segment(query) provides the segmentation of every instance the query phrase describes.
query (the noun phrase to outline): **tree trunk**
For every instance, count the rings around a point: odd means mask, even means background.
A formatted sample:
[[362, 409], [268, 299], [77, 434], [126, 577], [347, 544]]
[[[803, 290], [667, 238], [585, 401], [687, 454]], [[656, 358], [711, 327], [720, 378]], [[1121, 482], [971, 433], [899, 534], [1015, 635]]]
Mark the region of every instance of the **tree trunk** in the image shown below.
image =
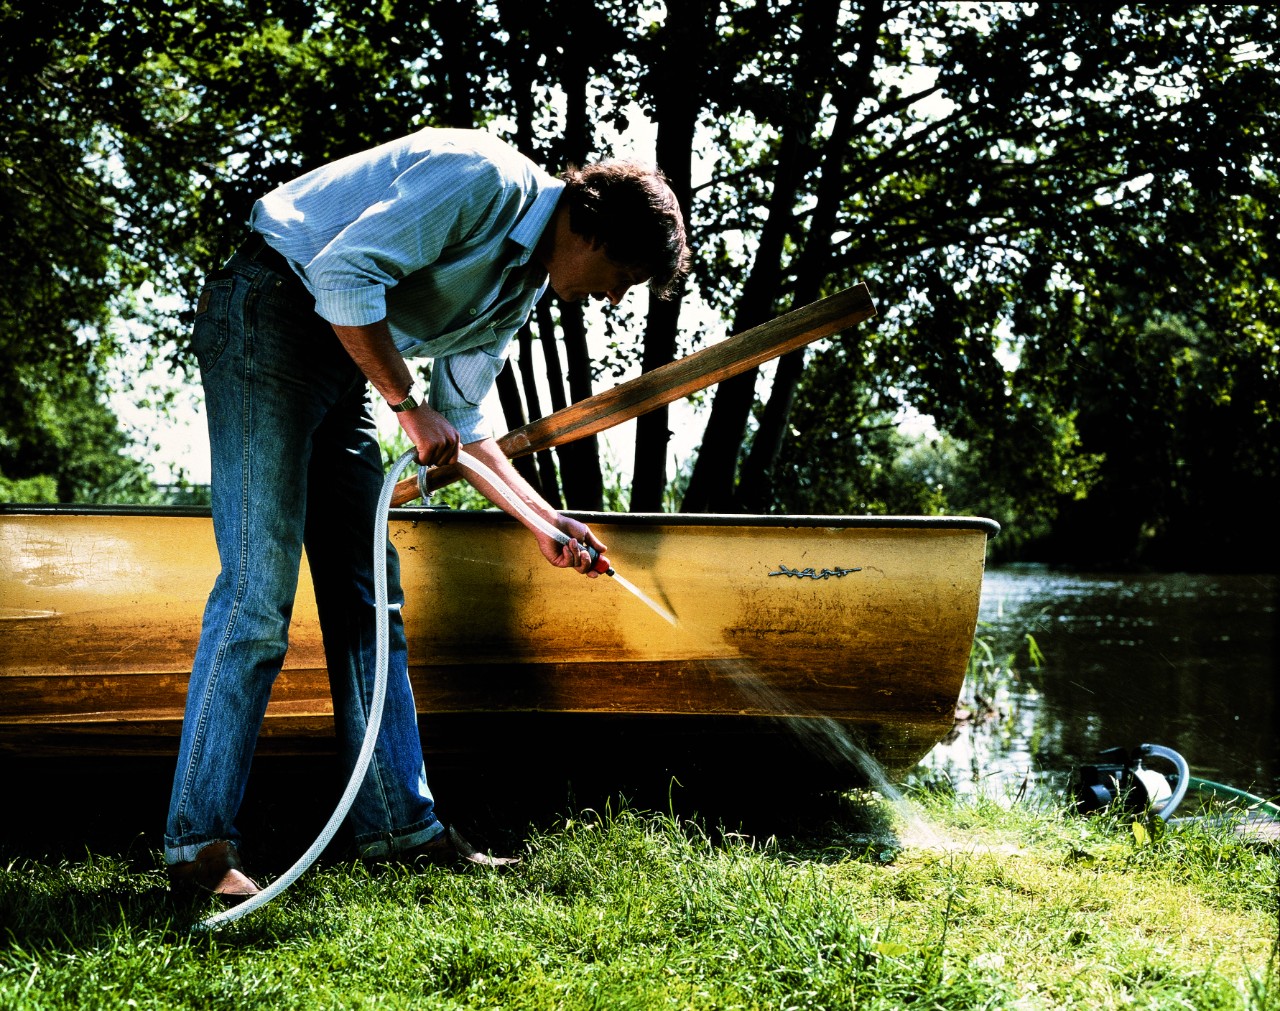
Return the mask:
[[438, 29], [442, 43], [440, 51], [448, 88], [448, 105], [440, 111], [445, 125], [460, 128], [471, 128], [475, 126], [475, 104], [473, 100], [473, 76], [480, 50], [476, 44], [475, 19], [471, 5], [459, 0], [443, 0], [436, 4], [432, 12], [433, 26]]
[[[822, 174], [817, 189], [817, 198], [802, 249], [796, 260], [794, 302], [803, 306], [820, 296], [830, 260], [830, 244], [836, 229], [844, 187], [842, 172], [854, 132], [856, 112], [861, 97], [870, 89], [879, 30], [884, 17], [883, 3], [868, 3], [863, 9], [857, 32], [857, 59], [832, 97], [839, 105], [830, 138], [823, 144]], [[770, 393], [742, 469], [735, 498], [737, 511], [767, 512], [773, 504], [773, 474], [788, 427], [796, 389], [804, 370], [805, 348], [784, 355], [778, 364]]]
[[[732, 331], [737, 333], [768, 319], [781, 292], [785, 239], [792, 230], [799, 192], [811, 155], [808, 145], [817, 117], [818, 81], [826, 75], [821, 60], [831, 58], [830, 40], [834, 37], [839, 4], [836, 0], [809, 3], [803, 10], [804, 25], [799, 51], [803, 54], [797, 65], [790, 90], [797, 104], [793, 114], [786, 120], [780, 140], [768, 213]], [[737, 465], [755, 396], [756, 369], [719, 385], [706, 430], [681, 507], [682, 512], [728, 512], [742, 509], [735, 490]]]
[[[696, 124], [702, 101], [704, 65], [713, 40], [713, 5], [692, 2], [670, 5], [660, 41], [662, 56], [648, 76], [657, 124], [656, 161], [667, 176], [688, 224], [692, 204], [691, 165]], [[667, 480], [667, 454], [670, 437], [668, 410], [665, 406], [637, 419], [630, 507], [631, 511], [661, 512]], [[681, 300], [678, 296], [666, 302], [650, 297], [642, 360], [642, 370], [646, 372], [675, 360]]]
[[[671, 436], [668, 407], [664, 405], [636, 419], [634, 463], [629, 509], [634, 512], [661, 512], [667, 480], [667, 450]], [[674, 360], [680, 299], [676, 297], [666, 302], [651, 297], [642, 360], [642, 371], [647, 372]]]
[[[528, 157], [537, 159], [534, 123], [535, 93], [541, 49], [535, 50], [536, 41], [544, 37], [536, 31], [540, 10], [520, 0], [500, 0], [497, 6], [500, 21], [507, 33], [509, 39], [500, 56], [506, 61], [510, 82], [511, 109], [515, 127], [511, 138], [515, 147]], [[527, 321], [517, 333], [519, 384], [527, 417], [531, 420], [543, 417], [537, 385], [533, 352], [532, 325]], [[526, 467], [534, 471], [535, 477], [529, 481], [550, 505], [558, 509], [563, 506], [554, 458], [549, 450], [521, 459], [515, 464], [527, 478]], [[560, 386], [561, 379], [558, 368], [548, 379], [554, 390]], [[545, 312], [545, 298], [538, 311]], [[552, 328], [548, 317], [542, 325]]]
[[[543, 417], [533, 363], [532, 328], [528, 323], [520, 329], [517, 337], [518, 343], [521, 381], [528, 415], [531, 420]], [[563, 507], [554, 458], [549, 450], [535, 454], [539, 481], [538, 486], [544, 499], [556, 509]]]
[[[752, 404], [758, 370], [753, 369], [718, 385], [712, 409], [681, 508], [681, 512], [724, 512], [733, 509], [735, 474]], [[781, 261], [785, 236], [790, 228], [797, 190], [803, 176], [800, 163], [805, 149], [797, 135], [803, 128], [792, 120], [783, 131], [767, 218], [761, 232], [759, 244], [731, 332], [739, 333], [770, 318], [782, 278]]]
[[[591, 34], [592, 4], [572, 4], [567, 13], [569, 30], [565, 33], [560, 57], [561, 83], [565, 97], [565, 130], [560, 154], [566, 164], [583, 164], [593, 145], [593, 128], [588, 116], [587, 86], [590, 74], [590, 56], [593, 50]], [[548, 340], [550, 312], [539, 318], [544, 350], [548, 354], [548, 380], [553, 389], [553, 407], [557, 408], [555, 387], [560, 386], [559, 396], [563, 397], [563, 381], [568, 378], [569, 399], [574, 402], [591, 395], [591, 366], [581, 305], [560, 301], [559, 313], [567, 370], [560, 372], [558, 352], [553, 355], [554, 335]], [[566, 506], [576, 509], [601, 509], [603, 504], [603, 485], [596, 439], [592, 437], [556, 449]]]
[[507, 32], [509, 42], [498, 55], [500, 60], [505, 61], [510, 82], [511, 109], [515, 127], [510, 139], [521, 153], [536, 160], [536, 148], [534, 142], [534, 93], [539, 54], [533, 51], [538, 8], [522, 0], [499, 0], [497, 6], [500, 22]]
[[[499, 373], [495, 383], [508, 431], [523, 426], [526, 422], [523, 404], [513, 368], [509, 359]], [[525, 456], [513, 460], [513, 464], [518, 472], [542, 495], [539, 478], [533, 458]]]
[[[557, 448], [566, 505], [573, 509], [600, 510], [603, 506], [603, 481], [599, 459], [597, 439], [592, 436]], [[560, 320], [568, 366], [569, 397], [573, 403], [592, 395], [589, 358], [582, 309], [579, 304], [562, 302], [560, 308]]]

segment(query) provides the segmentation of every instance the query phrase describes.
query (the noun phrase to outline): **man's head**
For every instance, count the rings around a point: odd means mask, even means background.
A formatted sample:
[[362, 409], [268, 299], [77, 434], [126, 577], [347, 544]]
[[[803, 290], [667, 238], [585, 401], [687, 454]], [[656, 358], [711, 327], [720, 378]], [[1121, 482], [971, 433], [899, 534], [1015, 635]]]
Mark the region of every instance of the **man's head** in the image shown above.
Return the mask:
[[665, 299], [677, 291], [691, 263], [683, 219], [677, 199], [659, 169], [635, 161], [611, 160], [564, 171], [565, 190], [557, 210], [558, 258], [549, 265], [552, 285], [561, 296], [569, 299], [598, 295], [616, 302], [629, 286], [647, 281], [652, 292]]

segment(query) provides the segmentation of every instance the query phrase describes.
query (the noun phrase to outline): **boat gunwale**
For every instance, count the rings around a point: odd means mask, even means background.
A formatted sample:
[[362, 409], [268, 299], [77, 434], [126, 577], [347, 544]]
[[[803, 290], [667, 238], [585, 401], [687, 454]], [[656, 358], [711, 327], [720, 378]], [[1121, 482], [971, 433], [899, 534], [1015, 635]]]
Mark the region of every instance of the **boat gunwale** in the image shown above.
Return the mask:
[[[571, 510], [563, 512], [584, 522], [626, 526], [708, 526], [713, 527], [918, 529], [983, 531], [989, 538], [997, 535], [1002, 527], [991, 518], [971, 516], [764, 514], [678, 513], [641, 513]], [[166, 505], [28, 504], [0, 503], [0, 517], [20, 515], [57, 515], [99, 517], [145, 517], [210, 518], [209, 506]], [[499, 509], [459, 510], [434, 506], [394, 508], [389, 514], [392, 521], [454, 520], [459, 517], [469, 521], [502, 523], [515, 522]]]

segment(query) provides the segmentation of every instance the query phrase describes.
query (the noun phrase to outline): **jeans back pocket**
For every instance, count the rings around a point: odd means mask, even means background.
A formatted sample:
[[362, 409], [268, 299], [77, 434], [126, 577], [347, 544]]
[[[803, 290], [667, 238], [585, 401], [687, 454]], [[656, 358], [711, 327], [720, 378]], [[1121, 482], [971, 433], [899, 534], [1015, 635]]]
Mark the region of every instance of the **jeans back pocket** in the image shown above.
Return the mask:
[[198, 299], [190, 346], [202, 371], [207, 371], [215, 365], [226, 347], [230, 332], [230, 317], [229, 308], [234, 282], [229, 276], [207, 278], [201, 290]]

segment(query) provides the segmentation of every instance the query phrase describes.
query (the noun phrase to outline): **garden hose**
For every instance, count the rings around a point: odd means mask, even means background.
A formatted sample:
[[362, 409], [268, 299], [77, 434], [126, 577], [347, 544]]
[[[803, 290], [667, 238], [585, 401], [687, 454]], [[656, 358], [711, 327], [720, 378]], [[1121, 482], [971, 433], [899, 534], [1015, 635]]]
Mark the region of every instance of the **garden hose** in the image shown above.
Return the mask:
[[1188, 764], [1180, 754], [1172, 749], [1157, 744], [1141, 744], [1136, 753], [1141, 757], [1155, 755], [1163, 758], [1172, 763], [1177, 771], [1177, 782], [1172, 794], [1167, 801], [1157, 809], [1156, 814], [1162, 820], [1167, 822], [1184, 798], [1189, 787], [1190, 776]]
[[[285, 890], [310, 867], [328, 845], [348, 813], [365, 777], [374, 752], [385, 703], [389, 661], [389, 609], [386, 568], [386, 537], [392, 497], [399, 474], [417, 455], [417, 448], [408, 450], [394, 462], [384, 481], [375, 515], [373, 553], [374, 567], [376, 660], [373, 692], [364, 739], [348, 783], [333, 813], [313, 844], [281, 877], [242, 903], [209, 917], [197, 925], [198, 929], [212, 930], [231, 922], [264, 905]], [[458, 452], [458, 464], [485, 478], [512, 507], [540, 530], [563, 545], [571, 539], [517, 500], [493, 471], [465, 452]], [[617, 577], [607, 560], [588, 545], [584, 545], [592, 556], [592, 564], [600, 571]], [[624, 584], [660, 613], [665, 613], [629, 584]], [[419, 474], [420, 489], [426, 488], [424, 467]], [[675, 618], [664, 615], [673, 624]]]
[[1210, 780], [1192, 776], [1188, 776], [1189, 786], [1200, 792], [1205, 792], [1243, 801], [1260, 812], [1264, 813], [1272, 820], [1280, 821], [1280, 806], [1261, 797], [1243, 790]]
[[[1117, 802], [1134, 811], [1148, 809], [1162, 820], [1171, 824], [1183, 824], [1203, 820], [1198, 817], [1170, 818], [1191, 789], [1217, 797], [1245, 802], [1251, 811], [1260, 813], [1270, 820], [1280, 821], [1280, 805], [1234, 787], [1191, 775], [1186, 760], [1173, 749], [1153, 744], [1141, 744], [1130, 753], [1122, 748], [1108, 749], [1099, 754], [1099, 764], [1081, 767], [1075, 788], [1077, 812], [1086, 813], [1105, 809]], [[1164, 759], [1176, 767], [1171, 790], [1168, 775], [1145, 767], [1142, 761], [1153, 756]]]
[[388, 676], [389, 654], [389, 610], [386, 568], [386, 536], [391, 499], [398, 475], [418, 455], [416, 448], [406, 451], [393, 465], [383, 485], [375, 516], [373, 550], [374, 572], [376, 657], [373, 695], [363, 742], [348, 783], [332, 815], [311, 847], [282, 875], [268, 886], [242, 903], [209, 917], [197, 925], [197, 929], [212, 930], [231, 922], [264, 905], [286, 889], [311, 866], [331, 841], [350, 809], [365, 777], [374, 752], [383, 713]]

